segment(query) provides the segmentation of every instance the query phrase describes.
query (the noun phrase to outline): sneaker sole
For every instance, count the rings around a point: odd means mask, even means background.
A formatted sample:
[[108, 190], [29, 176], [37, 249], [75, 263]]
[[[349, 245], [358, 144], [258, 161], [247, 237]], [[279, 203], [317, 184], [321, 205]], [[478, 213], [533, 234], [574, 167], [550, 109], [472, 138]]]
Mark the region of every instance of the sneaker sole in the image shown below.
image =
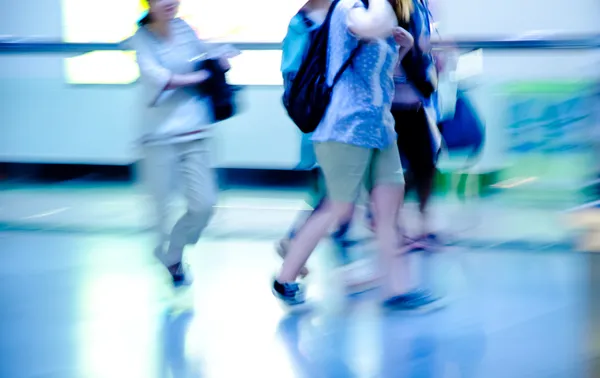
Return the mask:
[[312, 309], [308, 302], [305, 301], [301, 303], [295, 304], [291, 304], [282, 299], [280, 294], [273, 288], [271, 288], [272, 293], [279, 304], [284, 311], [293, 313], [302, 312], [308, 311]]
[[380, 287], [380, 279], [374, 277], [373, 279], [362, 282], [346, 285], [345, 290], [347, 296], [355, 296], [372, 291]]
[[446, 298], [441, 298], [431, 303], [415, 308], [405, 308], [389, 306], [383, 305], [383, 307], [388, 313], [392, 313], [412, 315], [424, 315], [429, 314], [440, 311], [446, 308], [448, 305]]

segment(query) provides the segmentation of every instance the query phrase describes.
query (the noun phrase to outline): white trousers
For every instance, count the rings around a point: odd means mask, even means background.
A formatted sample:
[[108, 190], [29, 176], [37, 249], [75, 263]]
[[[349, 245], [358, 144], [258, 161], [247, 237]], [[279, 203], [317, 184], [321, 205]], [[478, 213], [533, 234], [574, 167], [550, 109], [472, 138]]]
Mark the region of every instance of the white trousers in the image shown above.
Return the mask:
[[[210, 139], [200, 139], [188, 142], [163, 145], [145, 146], [142, 164], [142, 177], [154, 202], [156, 219], [155, 228], [159, 239], [156, 252], [163, 254], [160, 258], [163, 263], [168, 266], [181, 262], [184, 246], [195, 244], [212, 217], [214, 206], [217, 200], [217, 187], [215, 174], [211, 166]], [[176, 223], [174, 227], [169, 230], [169, 219], [171, 196], [177, 179], [187, 203], [187, 211]]]

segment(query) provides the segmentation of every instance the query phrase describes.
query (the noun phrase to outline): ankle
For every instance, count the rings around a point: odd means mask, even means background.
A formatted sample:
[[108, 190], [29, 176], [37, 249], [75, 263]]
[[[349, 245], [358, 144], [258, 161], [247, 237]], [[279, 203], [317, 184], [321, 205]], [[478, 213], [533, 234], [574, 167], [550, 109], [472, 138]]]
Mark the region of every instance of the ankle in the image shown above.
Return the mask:
[[288, 283], [292, 283], [295, 281], [287, 279], [286, 279], [280, 275], [275, 278], [274, 282], [277, 284], [283, 285]]
[[180, 269], [181, 265], [181, 262], [178, 262], [178, 263], [171, 265], [168, 267], [169, 273], [173, 276], [175, 276]]

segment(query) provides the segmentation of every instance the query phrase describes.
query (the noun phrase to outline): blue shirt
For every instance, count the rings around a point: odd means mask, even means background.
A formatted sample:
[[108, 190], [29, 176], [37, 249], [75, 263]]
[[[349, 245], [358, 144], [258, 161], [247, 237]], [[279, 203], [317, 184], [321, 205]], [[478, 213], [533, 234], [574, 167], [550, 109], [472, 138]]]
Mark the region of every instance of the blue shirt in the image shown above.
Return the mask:
[[[391, 111], [394, 89], [393, 75], [398, 59], [398, 47], [392, 36], [386, 39], [365, 43], [351, 64], [333, 89], [332, 100], [323, 119], [311, 138], [316, 142], [339, 142], [372, 149], [383, 149], [396, 142], [397, 137], [394, 128], [394, 121]], [[335, 75], [354, 49], [358, 46], [359, 40], [351, 34], [347, 26], [347, 15], [349, 10], [355, 7], [364, 7], [361, 0], [341, 0], [331, 17], [328, 57], [328, 84], [332, 84]]]

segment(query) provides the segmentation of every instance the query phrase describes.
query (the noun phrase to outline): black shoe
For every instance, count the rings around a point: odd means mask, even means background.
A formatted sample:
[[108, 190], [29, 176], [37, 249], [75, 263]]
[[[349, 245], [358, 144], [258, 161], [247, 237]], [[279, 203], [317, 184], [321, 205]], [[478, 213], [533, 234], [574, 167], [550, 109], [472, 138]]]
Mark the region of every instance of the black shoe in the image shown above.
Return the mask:
[[426, 290], [419, 290], [412, 292], [392, 297], [383, 302], [383, 306], [388, 309], [392, 310], [425, 312], [439, 309], [444, 306], [440, 303], [440, 298], [435, 296], [430, 292]]
[[272, 289], [274, 296], [284, 304], [288, 306], [293, 307], [305, 304], [305, 297], [303, 288], [297, 283], [280, 283], [276, 280], [273, 280]]
[[172, 279], [173, 286], [177, 288], [180, 287], [191, 286], [193, 282], [193, 278], [187, 266], [182, 263], [178, 263], [175, 269], [169, 269]]

